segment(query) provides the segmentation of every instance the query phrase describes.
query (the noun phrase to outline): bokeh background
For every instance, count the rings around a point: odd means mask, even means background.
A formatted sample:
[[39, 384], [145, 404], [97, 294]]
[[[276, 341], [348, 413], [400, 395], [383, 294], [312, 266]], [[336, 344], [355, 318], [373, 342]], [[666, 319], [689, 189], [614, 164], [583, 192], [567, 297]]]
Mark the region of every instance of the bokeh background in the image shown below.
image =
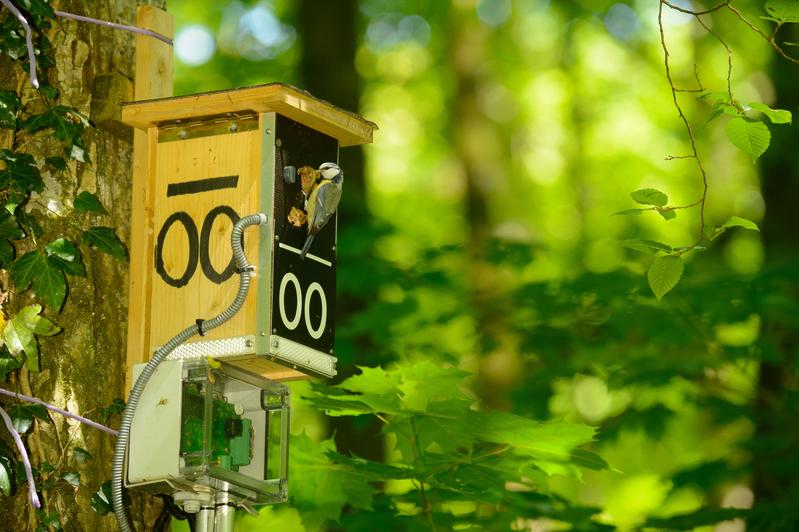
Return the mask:
[[[695, 516], [684, 528], [724, 531], [744, 530], [742, 519], [715, 522], [712, 508], [751, 508], [749, 530], [790, 530], [797, 522], [797, 345], [798, 335], [796, 218], [797, 184], [795, 126], [774, 126], [770, 150], [756, 163], [726, 138], [723, 118], [710, 122], [711, 106], [689, 91], [680, 95], [710, 181], [705, 216], [711, 226], [736, 215], [758, 222], [762, 231], [731, 230], [699, 252], [687, 254], [685, 275], [677, 287], [658, 303], [644, 277], [654, 254], [624, 247], [621, 242], [636, 237], [682, 246], [697, 240], [698, 209], [684, 209], [668, 222], [653, 212], [621, 217], [613, 214], [636, 206], [628, 193], [649, 187], [665, 191], [674, 205], [692, 204], [702, 193], [702, 180], [692, 159], [668, 159], [690, 153], [690, 143], [675, 108], [665, 75], [656, 1], [548, 0], [279, 0], [202, 2], [171, 0], [168, 7], [175, 18], [176, 95], [278, 81], [293, 84], [379, 124], [372, 146], [342, 149], [340, 156], [346, 179], [339, 233], [339, 305], [337, 351], [342, 378], [357, 372], [355, 366], [390, 366], [419, 359], [470, 372], [464, 385], [482, 405], [538, 419], [565, 419], [599, 427], [598, 440], [589, 447], [613, 467], [582, 472], [582, 478], [550, 477], [546, 493], [569, 504], [597, 509], [588, 522], [628, 531], [685, 513]], [[799, 67], [779, 58], [765, 40], [725, 9], [702, 19], [732, 50], [732, 90], [736, 99], [797, 111]], [[725, 92], [728, 51], [690, 16], [667, 8], [663, 22], [676, 87]], [[369, 416], [330, 419], [300, 400], [309, 384], [296, 384], [292, 431], [318, 441], [334, 435], [339, 451], [392, 463], [392, 441]], [[394, 502], [368, 509], [348, 508], [328, 529], [374, 530], [394, 513], [414, 516], [419, 508]], [[246, 530], [304, 530], [301, 513], [291, 505], [263, 510], [261, 518], [241, 518]], [[512, 526], [522, 530], [560, 530], [577, 526], [567, 520], [519, 517]], [[759, 28], [770, 31], [760, 2], [741, 3], [741, 12]], [[387, 494], [413, 490], [410, 482], [380, 485]], [[698, 10], [712, 6], [683, 0], [677, 6]], [[480, 513], [476, 503], [458, 511]]]

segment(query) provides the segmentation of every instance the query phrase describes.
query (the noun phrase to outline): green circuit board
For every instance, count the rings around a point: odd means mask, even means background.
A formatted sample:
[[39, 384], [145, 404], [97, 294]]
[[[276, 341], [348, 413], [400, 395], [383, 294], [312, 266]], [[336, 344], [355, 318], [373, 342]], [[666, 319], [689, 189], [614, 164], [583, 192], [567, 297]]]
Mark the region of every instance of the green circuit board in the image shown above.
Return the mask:
[[[212, 403], [210, 446], [210, 460], [212, 465], [237, 472], [240, 466], [248, 465], [252, 458], [252, 426], [251, 421], [236, 413], [235, 406], [220, 397], [213, 397]], [[189, 466], [196, 465], [204, 455], [204, 412], [205, 398], [202, 384], [186, 383], [183, 388], [182, 407], [181, 453]]]

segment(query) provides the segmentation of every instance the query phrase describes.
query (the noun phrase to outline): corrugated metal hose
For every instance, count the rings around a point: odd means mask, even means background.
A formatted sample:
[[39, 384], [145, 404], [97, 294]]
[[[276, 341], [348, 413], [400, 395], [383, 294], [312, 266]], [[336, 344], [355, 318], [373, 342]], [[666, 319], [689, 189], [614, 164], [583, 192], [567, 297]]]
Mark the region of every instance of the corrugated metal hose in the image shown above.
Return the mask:
[[[132, 388], [121, 421], [112, 464], [111, 491], [111, 502], [119, 528], [124, 532], [135, 532], [126, 512], [123, 501], [123, 476], [131, 426], [139, 400], [145, 387], [159, 365], [173, 350], [200, 332], [197, 325], [192, 325], [179, 333], [158, 349], [146, 365]], [[239, 289], [234, 300], [228, 308], [216, 317], [203, 322], [201, 326], [203, 332], [216, 328], [231, 319], [243, 307], [249, 288], [252, 268], [247, 261], [242, 245], [242, 236], [245, 228], [254, 225], [264, 225], [269, 221], [265, 214], [258, 213], [246, 216], [238, 220], [234, 225], [231, 236], [233, 255], [240, 277]]]

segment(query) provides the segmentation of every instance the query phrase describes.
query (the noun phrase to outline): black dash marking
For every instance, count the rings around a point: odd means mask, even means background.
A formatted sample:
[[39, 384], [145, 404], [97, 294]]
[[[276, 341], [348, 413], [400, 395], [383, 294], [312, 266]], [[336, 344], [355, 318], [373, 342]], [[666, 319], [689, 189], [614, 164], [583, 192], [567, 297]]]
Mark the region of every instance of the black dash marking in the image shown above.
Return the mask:
[[236, 188], [239, 176], [237, 175], [217, 177], [177, 183], [172, 183], [167, 186], [167, 197], [182, 195], [193, 194], [209, 191], [230, 188]]

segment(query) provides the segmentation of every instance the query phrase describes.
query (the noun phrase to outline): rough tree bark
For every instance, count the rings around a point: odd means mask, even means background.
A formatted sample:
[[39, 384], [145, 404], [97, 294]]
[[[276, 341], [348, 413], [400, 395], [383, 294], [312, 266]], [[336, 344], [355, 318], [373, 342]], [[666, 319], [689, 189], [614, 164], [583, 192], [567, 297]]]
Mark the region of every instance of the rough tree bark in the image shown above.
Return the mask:
[[[47, 310], [48, 317], [64, 329], [59, 335], [40, 341], [42, 371], [38, 373], [21, 370], [12, 382], [3, 384], [91, 418], [100, 419], [99, 410], [123, 395], [127, 312], [127, 264], [102, 253], [84, 250], [83, 257], [88, 277], [70, 277], [67, 302], [59, 315]], [[45, 233], [40, 243], [62, 236], [78, 243], [87, 220], [75, 215], [71, 203], [78, 191], [94, 192], [110, 212], [110, 216], [97, 216], [92, 225], [112, 226], [123, 241], [128, 242], [130, 213], [131, 145], [125, 136], [95, 127], [88, 132], [85, 139], [92, 164], [70, 162], [68, 171], [53, 176], [43, 173], [47, 190], [32, 199], [28, 207], [42, 220]], [[81, 484], [77, 489], [62, 480], [44, 494], [43, 502], [46, 512], [56, 512], [64, 530], [116, 530], [113, 515], [101, 517], [90, 508], [90, 499], [99, 486], [110, 477], [113, 437], [53, 414], [50, 422], [37, 421], [27, 440], [36, 469], [48, 462], [61, 470], [80, 472]], [[56, 65], [39, 76], [60, 91], [59, 103], [75, 107], [89, 117], [101, 107], [102, 100], [121, 101], [130, 98], [122, 84], [103, 84], [113, 75], [133, 79], [134, 36], [102, 27], [59, 19], [47, 34], [54, 47]], [[56, 9], [122, 23], [134, 24], [136, 3], [124, 0], [68, 0], [52, 2]], [[4, 530], [34, 530], [37, 518], [28, 501], [25, 486], [20, 484], [13, 498], [0, 497], [0, 528]], [[25, 65], [0, 58], [0, 88], [17, 90], [33, 109], [43, 110], [40, 96], [29, 84]], [[0, 136], [0, 148], [19, 148], [24, 142], [39, 162], [59, 148], [49, 138], [6, 132]], [[75, 446], [88, 450], [94, 458], [84, 463], [77, 463], [71, 451]], [[23, 306], [32, 300], [31, 293], [12, 294], [7, 304]], [[143, 530], [141, 510], [135, 509], [133, 517], [138, 529]], [[0, 6], [0, 18], [8, 16], [7, 11]], [[149, 3], [163, 7], [164, 0]], [[6, 433], [1, 438], [9, 443]], [[17, 249], [18, 256], [26, 250]]]

